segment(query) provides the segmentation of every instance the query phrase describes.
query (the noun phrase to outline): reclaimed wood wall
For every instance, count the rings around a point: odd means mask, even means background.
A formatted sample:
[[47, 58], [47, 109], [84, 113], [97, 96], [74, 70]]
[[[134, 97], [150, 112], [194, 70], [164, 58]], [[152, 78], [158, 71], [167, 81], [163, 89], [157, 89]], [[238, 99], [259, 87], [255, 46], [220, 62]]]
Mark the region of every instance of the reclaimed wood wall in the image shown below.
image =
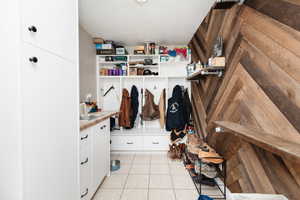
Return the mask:
[[189, 45], [192, 50], [192, 60], [206, 63], [212, 52], [212, 48], [217, 36], [222, 36], [224, 40], [224, 54], [227, 61], [225, 75], [221, 78], [211, 76], [201, 80], [192, 82], [192, 94], [193, 114], [196, 126], [201, 136], [213, 146], [228, 160], [228, 176], [227, 183], [229, 188], [232, 192], [280, 194], [284, 194], [291, 200], [300, 200], [300, 166], [297, 164], [244, 141], [227, 133], [215, 133], [213, 122], [218, 120], [235, 122], [247, 127], [254, 127], [287, 140], [300, 143], [300, 19], [300, 0], [249, 0], [242, 6], [237, 5], [230, 9], [224, 10], [211, 10], [193, 37]]

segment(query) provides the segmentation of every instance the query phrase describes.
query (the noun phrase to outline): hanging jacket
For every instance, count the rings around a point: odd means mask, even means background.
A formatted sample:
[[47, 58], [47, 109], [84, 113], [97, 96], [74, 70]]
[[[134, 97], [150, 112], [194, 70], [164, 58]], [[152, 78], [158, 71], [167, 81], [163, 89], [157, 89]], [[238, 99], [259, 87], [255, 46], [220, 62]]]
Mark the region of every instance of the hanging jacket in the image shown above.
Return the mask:
[[163, 90], [159, 100], [159, 105], [160, 121], [159, 119], [160, 123], [160, 127], [163, 129], [165, 125], [165, 112], [166, 108], [165, 101], [166, 95], [166, 91], [164, 88]]
[[131, 123], [130, 125], [131, 108], [131, 98], [129, 96], [129, 91], [128, 93], [127, 89], [123, 89], [122, 94], [122, 99], [120, 108], [119, 121], [119, 126], [125, 127], [126, 128], [130, 127]]
[[130, 128], [133, 128], [135, 123], [135, 121], [137, 117], [139, 106], [139, 95], [137, 87], [134, 84], [131, 89], [131, 94], [130, 92], [131, 100], [131, 111], [130, 124]]
[[176, 85], [173, 90], [172, 97], [168, 99], [167, 119], [166, 120], [166, 129], [167, 131], [171, 131], [173, 129], [179, 130], [183, 130], [185, 127], [186, 122], [185, 118], [183, 101], [183, 97], [182, 90], [181, 86], [177, 85]]
[[192, 107], [189, 96], [188, 89], [185, 89], [184, 94], [183, 100], [184, 116], [185, 123], [188, 124], [190, 120], [191, 117]]
[[142, 119], [145, 121], [150, 121], [154, 120], [159, 119], [160, 115], [158, 105], [157, 106], [154, 102], [154, 97], [152, 93], [146, 89], [145, 92], [145, 103], [142, 109]]

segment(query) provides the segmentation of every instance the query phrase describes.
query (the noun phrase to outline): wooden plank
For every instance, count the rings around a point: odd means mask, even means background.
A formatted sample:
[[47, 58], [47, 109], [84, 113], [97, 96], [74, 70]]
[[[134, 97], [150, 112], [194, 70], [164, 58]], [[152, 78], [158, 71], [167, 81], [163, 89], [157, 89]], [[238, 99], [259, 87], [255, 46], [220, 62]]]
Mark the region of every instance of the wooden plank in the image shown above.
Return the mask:
[[292, 175], [294, 179], [297, 183], [299, 186], [300, 188], [300, 169], [299, 164], [296, 163], [285, 159], [283, 159], [285, 164], [287, 167], [289, 171]]
[[241, 32], [246, 40], [266, 55], [270, 59], [276, 63], [282, 70], [299, 83], [300, 83], [300, 69], [299, 65], [300, 61], [300, 57], [297, 56], [293, 53], [287, 49], [281, 46], [277, 43], [273, 41], [270, 37], [262, 33], [261, 31], [257, 30], [250, 25], [246, 24], [244, 24], [241, 29]]
[[242, 191], [242, 190], [238, 181], [235, 182], [227, 186], [230, 188], [230, 189], [232, 193], [241, 193]]
[[203, 35], [199, 32], [201, 31], [197, 31], [194, 35], [194, 37], [197, 43], [201, 49], [204, 55], [206, 55], [207, 51], [206, 53], [207, 49], [207, 45], [204, 39], [203, 40]]
[[209, 120], [208, 124], [207, 133], [208, 131], [208, 135], [213, 127], [213, 122], [219, 119], [220, 119], [220, 115], [224, 112], [226, 108], [230, 103], [234, 101], [235, 97], [235, 95], [236, 97], [243, 86], [242, 82], [241, 82], [237, 76], [233, 76], [229, 83], [228, 84], [226, 90], [223, 95], [221, 100], [216, 108], [214, 113]]
[[227, 65], [225, 74], [221, 84], [215, 96], [214, 100], [211, 105], [210, 109], [207, 111], [208, 115], [207, 119], [210, 120], [215, 112], [217, 107], [226, 88], [236, 68], [243, 53], [243, 50], [239, 48], [239, 47], [241, 43], [242, 39], [240, 36], [239, 39], [236, 41], [234, 49], [232, 52], [232, 56], [230, 56], [229, 61], [229, 62]]
[[285, 48], [288, 49], [296, 55], [300, 57], [300, 32], [293, 29], [267, 16], [262, 14], [255, 10], [251, 8], [246, 6], [243, 10], [241, 14], [241, 17], [243, 21], [244, 22], [251, 25], [252, 26], [256, 29], [259, 30], [266, 35], [267, 35], [280, 45]]
[[299, 133], [300, 131], [300, 109], [295, 103], [291, 101], [289, 97], [284, 94], [273, 82], [266, 78], [269, 75], [262, 72], [262, 71], [256, 63], [255, 64], [247, 53], [246, 55], [242, 57], [241, 62], [243, 66], [246, 70], [257, 83], [263, 90], [265, 93], [279, 109], [281, 112], [297, 130]]
[[197, 53], [193, 43], [191, 42], [189, 45], [191, 49], [192, 61], [193, 62], [198, 62], [200, 59]]
[[206, 136], [206, 131], [202, 128], [200, 119], [197, 111], [194, 95], [192, 95], [191, 102], [193, 110], [192, 115], [193, 113], [194, 124], [196, 127], [197, 133], [202, 140], [205, 140]]
[[206, 98], [204, 102], [204, 107], [207, 112], [207, 109], [210, 104], [213, 100], [217, 90], [218, 90], [219, 81], [220, 83], [222, 79], [222, 78], [214, 76], [215, 77], [210, 77], [210, 80], [206, 94]]
[[247, 128], [236, 123], [229, 122], [225, 121], [215, 121], [214, 123], [215, 125], [223, 128], [225, 132], [232, 133], [232, 134], [245, 140], [248, 142], [258, 146], [266, 150], [288, 159], [295, 162], [300, 163], [300, 144], [298, 143], [293, 142], [285, 140], [284, 139], [265, 132], [264, 131], [251, 128]]
[[198, 57], [199, 57], [201, 62], [204, 63], [208, 62], [207, 61], [207, 59], [203, 53], [201, 49], [198, 45], [196, 40], [195, 39], [194, 37], [192, 40], [192, 43], [197, 53]]
[[[254, 183], [252, 183], [246, 171], [245, 166], [241, 164], [241, 165], [238, 166], [239, 171], [241, 178], [239, 180], [240, 187], [241, 187], [243, 192], [246, 193], [255, 193], [255, 190], [253, 186]], [[239, 152], [238, 156], [239, 160], [241, 156]]]
[[254, 188], [256, 193], [272, 194], [276, 193], [268, 177], [265, 172], [263, 167], [251, 145], [245, 142], [243, 146], [240, 150], [240, 159], [243, 164], [245, 167], [246, 171], [248, 174], [249, 178], [253, 184], [253, 188]]
[[207, 44], [208, 48], [206, 53], [207, 57], [211, 57], [212, 54], [212, 50], [216, 40], [220, 32], [220, 29], [223, 22], [225, 13], [227, 11], [223, 10], [213, 10], [213, 15], [212, 13], [214, 20], [213, 20], [210, 21], [209, 29], [207, 33]]
[[197, 89], [197, 87], [196, 83], [192, 83], [193, 94], [193, 98], [194, 108], [196, 112], [198, 115], [198, 122], [199, 122], [201, 127], [202, 135], [204, 136], [208, 135], [206, 133], [207, 124], [206, 119], [206, 113], [203, 106], [199, 92]]
[[260, 148], [256, 147], [255, 149], [260, 160], [261, 161], [266, 173], [267, 173], [272, 183], [274, 188], [278, 194], [284, 194], [288, 199], [293, 200], [298, 200], [300, 195], [300, 188], [295, 181], [280, 158], [273, 154]]
[[256, 2], [248, 1], [246, 3], [247, 5], [257, 10], [262, 13], [271, 17], [280, 22], [297, 30], [300, 31], [300, 23], [299, 18], [300, 20], [300, 14], [299, 9], [300, 11], [300, 5], [294, 4], [287, 1], [277, 0], [278, 1], [270, 0], [264, 0], [264, 3], [258, 7], [255, 3]]
[[285, 138], [292, 141], [297, 139], [300, 140], [300, 136], [297, 131], [290, 123], [280, 111], [276, 106], [263, 91], [260, 87], [255, 81], [247, 72], [246, 70], [241, 67], [237, 68], [240, 77], [244, 82], [244, 86], [242, 89], [243, 96], [242, 100], [247, 106], [252, 115], [255, 116], [255, 120], [260, 123], [259, 124], [262, 129], [269, 133], [278, 134], [277, 136]]

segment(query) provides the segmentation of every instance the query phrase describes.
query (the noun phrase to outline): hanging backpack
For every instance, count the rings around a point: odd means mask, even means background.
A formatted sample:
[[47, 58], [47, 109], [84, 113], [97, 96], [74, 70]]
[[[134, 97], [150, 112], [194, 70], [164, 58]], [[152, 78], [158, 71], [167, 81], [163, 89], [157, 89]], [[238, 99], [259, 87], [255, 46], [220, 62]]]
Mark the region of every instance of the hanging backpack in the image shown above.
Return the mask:
[[168, 99], [168, 104], [166, 122], [166, 129], [167, 131], [171, 131], [173, 129], [179, 130], [183, 130], [185, 127], [186, 121], [185, 117], [186, 115], [184, 110], [184, 106], [182, 90], [181, 86], [177, 85], [176, 85], [173, 90], [172, 97]]
[[144, 121], [150, 121], [155, 120], [160, 118], [160, 114], [158, 104], [157, 106], [154, 102], [154, 96], [151, 92], [146, 89], [145, 92], [145, 104], [142, 109], [142, 116], [141, 116]]

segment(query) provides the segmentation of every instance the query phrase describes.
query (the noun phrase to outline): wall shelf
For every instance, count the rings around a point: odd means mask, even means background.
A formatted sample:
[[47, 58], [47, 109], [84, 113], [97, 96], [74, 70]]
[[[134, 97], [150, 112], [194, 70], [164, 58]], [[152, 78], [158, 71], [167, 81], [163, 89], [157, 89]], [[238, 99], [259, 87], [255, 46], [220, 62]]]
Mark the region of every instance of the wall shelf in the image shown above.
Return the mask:
[[220, 77], [223, 75], [223, 70], [224, 72], [225, 67], [209, 66], [211, 67], [204, 68], [194, 73], [186, 78], [188, 80], [197, 80], [205, 77], [209, 75], [216, 75]]
[[[186, 74], [186, 66], [190, 61], [191, 57], [189, 56], [186, 62], [173, 62], [170, 68], [170, 63], [160, 62], [160, 57], [166, 55], [123, 55], [127, 57], [127, 61], [105, 62], [105, 56], [123, 56], [121, 55], [96, 55], [97, 97], [97, 105], [103, 110], [117, 110], [119, 109], [122, 97], [122, 91], [125, 87], [130, 94], [132, 85], [136, 85], [138, 89], [139, 101], [138, 115], [135, 124], [134, 128], [129, 130], [122, 128], [112, 131], [112, 150], [167, 150], [169, 142], [169, 133], [160, 127], [159, 120], [141, 122], [142, 107], [145, 102], [145, 90], [148, 89], [154, 96], [155, 104], [158, 104], [161, 93], [165, 88], [166, 94], [165, 105], [172, 94], [172, 91], [175, 85], [182, 85], [187, 88], [190, 88], [190, 84], [184, 75]], [[123, 76], [108, 76], [100, 75], [100, 69], [119, 69], [111, 65], [117, 63], [126, 63], [126, 66], [122, 66], [122, 70], [127, 70], [127, 75]], [[152, 75], [148, 76], [129, 75], [129, 69], [133, 68], [140, 68], [149, 69], [154, 72], [159, 72], [157, 76]], [[157, 65], [147, 65], [139, 67], [130, 64], [130, 63], [143, 61], [148, 58], [153, 58], [153, 63], [157, 63]], [[103, 93], [113, 86], [115, 89], [103, 98]]]

